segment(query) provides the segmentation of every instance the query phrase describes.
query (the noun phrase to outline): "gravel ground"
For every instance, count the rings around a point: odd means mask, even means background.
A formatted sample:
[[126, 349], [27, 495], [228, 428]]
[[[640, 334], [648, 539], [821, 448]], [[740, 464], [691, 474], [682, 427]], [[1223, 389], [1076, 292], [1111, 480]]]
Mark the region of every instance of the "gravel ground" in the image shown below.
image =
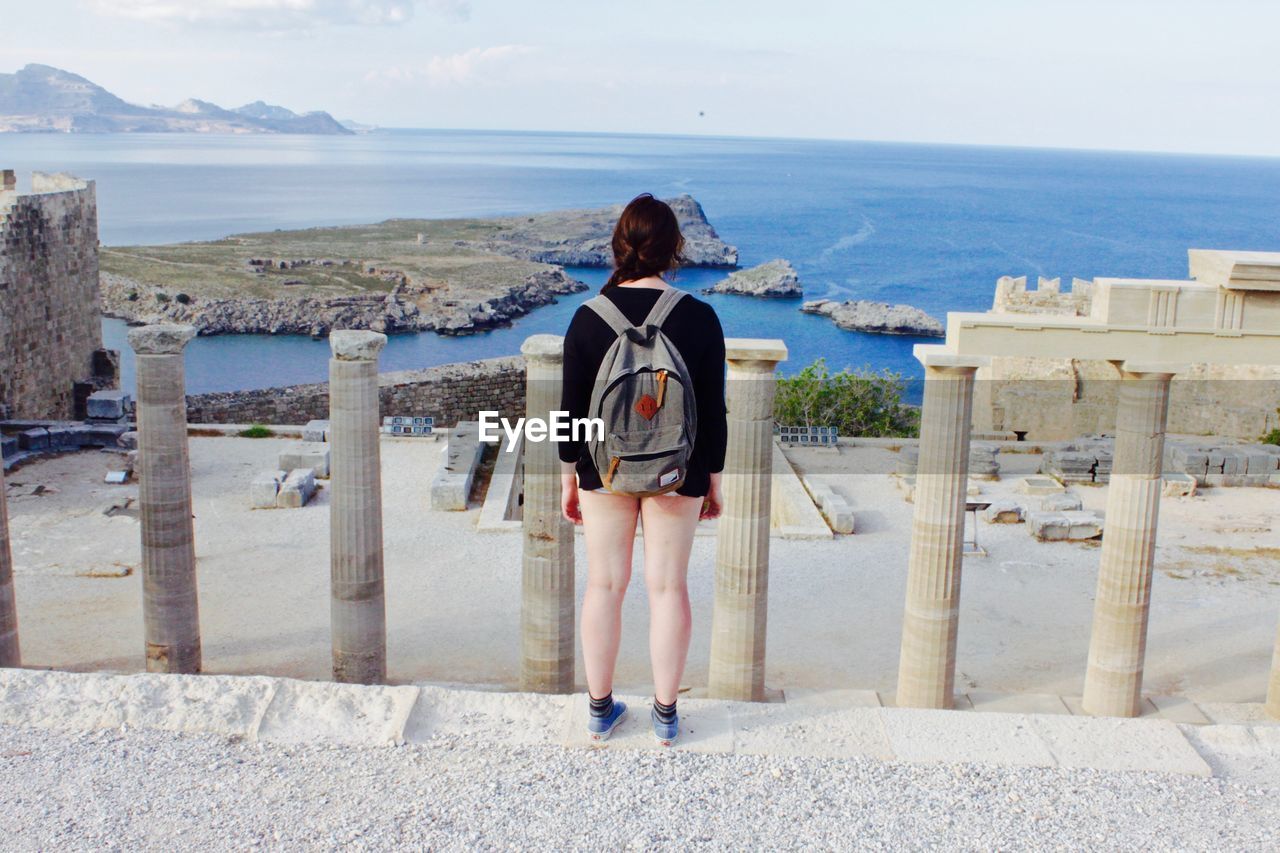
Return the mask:
[[362, 749], [321, 745], [288, 746], [136, 729], [73, 733], [0, 726], [0, 822], [5, 850], [163, 849], [190, 848], [378, 849], [406, 845], [444, 849], [557, 849], [771, 848], [1158, 849], [1275, 849], [1280, 843], [1280, 780], [1266, 787], [1211, 778], [975, 766], [922, 766], [849, 759], [808, 759], [742, 755], [504, 746], [444, 735], [424, 745]]

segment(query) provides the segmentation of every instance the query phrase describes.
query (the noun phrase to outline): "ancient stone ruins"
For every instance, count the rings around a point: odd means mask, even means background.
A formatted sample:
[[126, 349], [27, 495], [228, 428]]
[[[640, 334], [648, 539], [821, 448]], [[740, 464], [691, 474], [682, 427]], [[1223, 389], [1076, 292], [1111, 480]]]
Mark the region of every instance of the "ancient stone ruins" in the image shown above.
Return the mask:
[[94, 183], [63, 175], [33, 173], [30, 193], [19, 193], [14, 171], [0, 171], [0, 418], [84, 418], [87, 395], [101, 387], [113, 387], [116, 368], [111, 356], [102, 350], [98, 287], [98, 229]]
[[[1182, 376], [1270, 376], [1280, 363], [1280, 254], [1191, 250], [1188, 281], [1100, 279], [1061, 295], [1049, 281], [1032, 293], [1018, 280], [1001, 281], [994, 312], [949, 314], [944, 343], [914, 348], [925, 374], [921, 433], [913, 474], [913, 511], [896, 701], [901, 707], [952, 708], [972, 431], [1108, 430], [1114, 434], [1090, 648], [1082, 667], [1086, 713], [1122, 717], [1140, 714], [1155, 539], [1162, 493], [1165, 434], [1172, 420], [1189, 417], [1214, 429], [1261, 429], [1260, 410], [1277, 403], [1254, 385], [1196, 415], [1202, 399], [1189, 397], [1170, 412]], [[75, 412], [77, 395], [94, 387], [96, 353], [92, 184], [42, 177], [33, 196], [15, 196], [7, 172], [0, 289], [4, 302], [1, 400], [12, 417], [68, 418]], [[330, 336], [332, 355], [327, 391], [332, 670], [334, 681], [380, 683], [387, 679], [387, 636], [383, 565], [380, 424], [386, 399], [380, 394], [378, 360], [386, 336], [375, 332], [338, 330]], [[772, 504], [777, 447], [772, 432], [777, 365], [788, 357], [782, 340], [730, 339], [727, 344], [729, 434], [724, 513], [718, 525], [708, 695], [746, 701], [764, 701]], [[151, 325], [128, 334], [139, 365], [136, 406], [146, 668], [154, 672], [196, 673], [202, 665], [182, 354], [195, 329], [182, 325]], [[521, 684], [527, 691], [566, 692], [575, 688], [574, 530], [560, 515], [558, 461], [551, 443], [530, 443], [524, 448], [522, 517]], [[535, 334], [523, 344], [524, 415], [544, 419], [559, 403], [562, 338]], [[1104, 364], [1113, 379], [1104, 397], [1089, 385], [1059, 400], [1064, 383], [1047, 382], [1041, 396], [1018, 398], [1011, 374], [1065, 362], [1082, 374]], [[0, 665], [18, 666], [18, 627], [4, 509], [0, 500]], [[1269, 712], [1280, 717], [1280, 647], [1270, 675]], [[980, 407], [974, 390], [984, 370], [998, 380]], [[1071, 459], [1059, 459], [1063, 472], [1085, 477]], [[1216, 384], [1184, 393], [1211, 394]]]
[[[1251, 440], [1280, 425], [1275, 407], [1280, 403], [1280, 368], [1275, 359], [1275, 333], [1280, 326], [1274, 254], [1196, 250], [1190, 250], [1188, 281], [1132, 279], [1074, 280], [1069, 291], [1062, 292], [1059, 279], [1040, 279], [1036, 290], [1028, 289], [1026, 279], [1006, 277], [998, 280], [992, 310], [986, 314], [951, 314], [948, 320], [948, 347], [959, 338], [967, 350], [992, 353], [991, 361], [978, 370], [973, 424], [980, 431], [1013, 431], [1033, 440], [1067, 439], [1115, 430], [1120, 368], [1114, 352], [1130, 352], [1142, 360], [1175, 362], [1181, 366], [1170, 387], [1169, 432], [1234, 437]], [[1030, 332], [1030, 340], [1021, 345], [1015, 340]]]
[[[1100, 279], [1091, 286], [1078, 284], [1064, 301], [1053, 283], [1042, 283], [1042, 293], [1027, 295], [1024, 282], [1002, 280], [996, 308], [1018, 305], [1037, 310], [1031, 319], [1011, 312], [950, 313], [945, 345], [917, 345], [914, 351], [926, 370], [917, 492], [898, 694], [903, 705], [947, 708], [953, 697], [965, 493], [976, 375], [996, 358], [1080, 360], [1110, 364], [1118, 376], [1114, 392], [1115, 447], [1083, 705], [1090, 714], [1137, 716], [1139, 712], [1156, 532], [1163, 481], [1164, 440], [1170, 416], [1173, 377], [1222, 366], [1241, 372], [1280, 365], [1280, 254], [1190, 250], [1191, 281]], [[1242, 390], [1258, 408], [1259, 383], [1242, 383]], [[1271, 706], [1274, 712], [1280, 700], [1273, 667]], [[1044, 407], [1044, 401], [1033, 398], [1029, 406]], [[1220, 401], [1221, 410], [1239, 401]], [[1275, 665], [1280, 667], [1280, 637]], [[1261, 397], [1270, 406], [1275, 395]]]

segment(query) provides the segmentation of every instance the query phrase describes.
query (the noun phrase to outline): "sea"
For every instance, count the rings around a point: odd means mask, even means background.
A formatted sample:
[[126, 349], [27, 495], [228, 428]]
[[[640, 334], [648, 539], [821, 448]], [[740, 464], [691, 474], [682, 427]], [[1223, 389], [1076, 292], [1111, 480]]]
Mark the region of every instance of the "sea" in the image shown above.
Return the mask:
[[[912, 304], [942, 319], [947, 312], [989, 309], [998, 276], [1059, 277], [1127, 277], [1186, 278], [1188, 247], [1280, 251], [1280, 159], [791, 139], [446, 130], [387, 130], [354, 136], [234, 136], [162, 134], [0, 135], [0, 167], [69, 172], [96, 181], [102, 244], [127, 245], [207, 240], [241, 232], [372, 222], [388, 219], [503, 215], [621, 203], [644, 191], [663, 196], [692, 193], [724, 240], [738, 247], [743, 267], [785, 257], [799, 272], [806, 298], [863, 299]], [[918, 338], [852, 332], [799, 310], [799, 301], [709, 295], [729, 336], [782, 338], [788, 347], [787, 374], [823, 357], [830, 368], [886, 370], [911, 378], [922, 372], [910, 353]], [[305, 336], [242, 335], [197, 338], [186, 351], [188, 391], [200, 393], [323, 381], [327, 373], [328, 343]], [[573, 312], [607, 278], [607, 269], [570, 269], [593, 288], [532, 312], [509, 327], [462, 338], [423, 333], [392, 336], [382, 358], [382, 370], [408, 369], [516, 353], [528, 334], [563, 332]], [[123, 353], [123, 387], [133, 387], [133, 367], [122, 321], [103, 318], [104, 341]], [[686, 269], [676, 276], [676, 284], [697, 293], [724, 277], [725, 271]]]

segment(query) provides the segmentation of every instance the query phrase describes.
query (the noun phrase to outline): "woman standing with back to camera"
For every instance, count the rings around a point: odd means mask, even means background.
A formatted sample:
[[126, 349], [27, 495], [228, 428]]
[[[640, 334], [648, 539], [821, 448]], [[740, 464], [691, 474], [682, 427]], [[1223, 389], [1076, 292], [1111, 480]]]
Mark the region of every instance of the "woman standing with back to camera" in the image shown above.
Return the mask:
[[[670, 286], [662, 277], [678, 267], [684, 242], [670, 206], [645, 193], [632, 200], [622, 212], [611, 240], [616, 269], [598, 296], [577, 309], [564, 342], [562, 409], [572, 418], [607, 416], [626, 419], [631, 429], [609, 435], [645, 452], [646, 423], [667, 424], [654, 433], [691, 435], [692, 440], [664, 470], [673, 454], [667, 448], [620, 457], [617, 442], [606, 454], [584, 442], [561, 442], [562, 510], [566, 519], [584, 526], [589, 576], [581, 614], [581, 633], [590, 704], [589, 734], [598, 741], [610, 737], [627, 708], [611, 696], [621, 632], [621, 607], [630, 578], [637, 520], [644, 531], [644, 575], [650, 603], [650, 650], [655, 690], [650, 718], [658, 741], [671, 746], [678, 733], [676, 701], [690, 642], [691, 616], [686, 579], [694, 532], [700, 519], [719, 516], [727, 430], [724, 388], [725, 343], [718, 317], [710, 305]], [[603, 397], [598, 375], [607, 355], [611, 366], [642, 365], [624, 380], [637, 382], [625, 409], [617, 405], [618, 394]], [[644, 476], [653, 488], [640, 489]], [[623, 380], [606, 387], [623, 387]]]

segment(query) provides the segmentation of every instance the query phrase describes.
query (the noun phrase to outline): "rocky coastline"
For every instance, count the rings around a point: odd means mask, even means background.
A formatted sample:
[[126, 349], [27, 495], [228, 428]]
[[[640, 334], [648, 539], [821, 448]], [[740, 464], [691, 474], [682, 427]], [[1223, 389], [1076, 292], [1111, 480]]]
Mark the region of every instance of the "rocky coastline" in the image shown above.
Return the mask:
[[706, 294], [733, 294], [765, 298], [798, 298], [804, 296], [797, 272], [786, 259], [776, 259], [748, 269], [736, 271], [712, 287], [703, 289]]
[[510, 325], [512, 321], [536, 308], [553, 303], [556, 296], [583, 291], [587, 285], [567, 275], [562, 269], [535, 272], [503, 295], [473, 303], [456, 300], [424, 298], [428, 292], [405, 280], [386, 293], [370, 292], [323, 298], [214, 298], [194, 297], [105, 272], [100, 276], [103, 314], [135, 324], [166, 322], [194, 324], [200, 335], [239, 334], [292, 334], [324, 336], [334, 329], [367, 329], [390, 334], [431, 331], [445, 335], [465, 335]]
[[[621, 206], [600, 209], [555, 211], [519, 217], [446, 220], [391, 220], [375, 224], [236, 235], [211, 242], [106, 248], [100, 252], [100, 294], [103, 314], [133, 323], [176, 322], [193, 324], [200, 334], [298, 334], [321, 336], [336, 328], [367, 329], [388, 333], [429, 331], [447, 335], [464, 335], [501, 327], [562, 295], [586, 290], [588, 286], [567, 274], [562, 265], [606, 267], [613, 263], [609, 242]], [[735, 267], [738, 249], [721, 241], [696, 200], [686, 195], [669, 200], [684, 232], [689, 266]]]
[[800, 310], [805, 313], [829, 317], [838, 327], [849, 330], [875, 333], [933, 337], [944, 337], [946, 328], [942, 322], [914, 306], [862, 300], [852, 300], [841, 302], [825, 299], [804, 302]]

